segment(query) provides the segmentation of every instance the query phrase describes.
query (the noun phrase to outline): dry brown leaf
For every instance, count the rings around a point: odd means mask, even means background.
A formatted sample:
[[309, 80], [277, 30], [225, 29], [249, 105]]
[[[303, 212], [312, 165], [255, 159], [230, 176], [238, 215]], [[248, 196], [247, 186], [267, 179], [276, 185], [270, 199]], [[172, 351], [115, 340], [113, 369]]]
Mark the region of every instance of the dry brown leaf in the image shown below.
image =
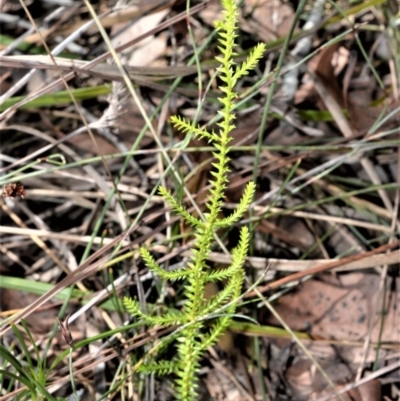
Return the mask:
[[[89, 153], [90, 154], [97, 154], [96, 149], [93, 143], [93, 141], [89, 133], [84, 133], [76, 137], [70, 138], [67, 142], [73, 145], [77, 148]], [[98, 148], [101, 149], [102, 155], [112, 154], [118, 152], [118, 148], [113, 144], [97, 133], [93, 129], [93, 135], [97, 144]]]
[[[249, 33], [254, 35], [264, 42], [268, 42], [273, 41], [288, 34], [290, 28], [294, 18], [293, 8], [279, 0], [245, 0], [243, 6], [240, 10], [240, 28]], [[221, 6], [219, 2], [215, 2], [199, 13], [203, 21], [212, 27], [214, 22], [221, 18]]]
[[215, 21], [220, 20], [222, 16], [222, 8], [220, 2], [219, 2], [213, 1], [215, 2], [210, 3], [206, 8], [200, 11], [198, 15], [200, 16], [204, 23], [208, 24], [206, 25], [214, 26]]
[[[329, 394], [333, 391], [318, 369], [316, 369], [312, 361], [301, 358], [288, 368], [285, 376], [291, 388], [296, 400], [301, 401], [312, 400], [316, 400], [327, 392]], [[351, 373], [346, 365], [336, 360], [335, 362], [329, 361], [321, 364], [321, 366], [333, 383], [339, 387], [340, 384], [346, 384], [351, 378]], [[344, 396], [344, 399], [349, 401], [351, 400], [348, 396]]]
[[[26, 317], [25, 319], [31, 333], [34, 337], [38, 339], [49, 334], [57, 320], [56, 321], [59, 310], [58, 305], [51, 301], [50, 304], [45, 306]], [[0, 290], [0, 305], [2, 310], [6, 311], [22, 309], [28, 306], [39, 298], [37, 295], [25, 292], [5, 288]], [[69, 326], [74, 340], [81, 340], [83, 337], [83, 333], [77, 322], [76, 322]], [[57, 332], [57, 337], [58, 343], [64, 347], [65, 342], [62, 338], [61, 332]], [[11, 333], [7, 335], [14, 336]]]
[[[348, 108], [350, 125], [355, 132], [364, 132], [368, 131], [382, 113], [382, 111], [385, 111], [384, 115], [387, 115], [398, 107], [398, 102], [393, 101], [383, 102], [376, 106], [370, 104], [377, 99], [375, 92], [379, 89], [377, 83], [374, 85], [375, 79], [371, 77], [371, 83], [367, 89], [358, 89], [348, 93], [343, 93], [342, 90], [343, 83], [338, 80], [338, 73], [343, 69], [343, 65], [348, 58], [348, 54], [336, 43], [324, 49], [315, 56], [308, 64], [309, 70], [317, 75], [326, 90], [336, 101], [342, 109]], [[387, 129], [393, 128], [398, 126], [400, 122], [400, 113], [397, 113], [381, 127]], [[318, 105], [321, 110], [326, 110], [325, 100], [318, 96]], [[388, 95], [379, 91], [380, 97]]]
[[[0, 304], [3, 311], [22, 309], [30, 304], [39, 297], [36, 295], [24, 292], [4, 288], [0, 292]], [[55, 308], [38, 311], [26, 317], [27, 322], [31, 331], [34, 333], [39, 333], [41, 334], [48, 333], [51, 329], [55, 322], [55, 318], [57, 315], [57, 310]]]
[[243, 30], [258, 37], [264, 42], [270, 42], [287, 35], [294, 20], [294, 13], [292, 7], [279, 0], [245, 0], [242, 16], [243, 17], [240, 21], [240, 25]]
[[[308, 281], [299, 286], [297, 290], [281, 297], [276, 309], [283, 319], [289, 323], [292, 329], [300, 331], [308, 331], [312, 336], [345, 341], [363, 341], [368, 333], [369, 322], [372, 318], [371, 341], [376, 343], [379, 339], [380, 322], [381, 312], [380, 307], [382, 294], [378, 293], [380, 277], [378, 275], [362, 273], [353, 273], [345, 275], [340, 275], [333, 283], [314, 280]], [[399, 312], [397, 307], [400, 303], [400, 292], [391, 290], [392, 281], [388, 280], [386, 292], [386, 306], [381, 341], [397, 343], [400, 337]], [[395, 288], [399, 288], [400, 279], [396, 279]]]
[[379, 380], [372, 380], [358, 387], [358, 391], [361, 397], [362, 401], [379, 401], [382, 399], [382, 395], [381, 384]]
[[[341, 89], [339, 83], [335, 74], [335, 68], [333, 64], [333, 59], [335, 59], [340, 47], [339, 42], [325, 48], [314, 57], [308, 64], [310, 71], [314, 72], [319, 78], [323, 83], [326, 89], [333, 97], [339, 104], [343, 108], [344, 106], [344, 102]], [[326, 109], [325, 104], [323, 99], [319, 100], [320, 105], [320, 109], [324, 110]]]
[[[138, 37], [142, 35], [146, 32], [156, 27], [170, 11], [168, 8], [160, 11], [143, 17], [136, 21], [123, 24], [118, 24], [112, 27], [112, 35], [115, 35], [112, 40], [112, 44], [116, 47], [120, 46], [132, 40], [132, 37]], [[128, 65], [135, 66], [145, 66], [149, 65], [160, 56], [165, 53], [166, 43], [168, 36], [167, 34], [156, 36], [148, 36], [147, 38], [131, 47], [126, 51], [121, 54], [128, 58]]]
[[[323, 376], [315, 367], [312, 361], [301, 358], [290, 366], [285, 375], [287, 380], [290, 385], [296, 400], [318, 400], [330, 395], [334, 395], [334, 391]], [[333, 358], [324, 361], [320, 364], [324, 371], [335, 385], [339, 392], [345, 385], [353, 380], [353, 375], [348, 366]], [[377, 380], [372, 380], [341, 395], [345, 401], [381, 401], [381, 383]], [[329, 399], [332, 401], [340, 401], [339, 397], [335, 396]]]
[[[168, 9], [174, 2], [174, 0], [138, 0], [135, 5], [125, 8], [118, 8], [114, 11], [110, 13], [107, 12], [108, 10], [100, 16], [100, 20], [103, 27], [106, 28], [112, 27], [117, 24], [126, 21], [131, 21], [145, 15], [149, 12], [161, 10], [167, 7]], [[42, 30], [41, 35], [34, 33], [25, 39], [25, 43], [34, 43], [36, 42], [41, 43], [40, 35], [45, 38], [52, 34], [62, 35], [66, 36], [81, 28], [88, 20], [80, 19], [76, 21], [69, 20], [69, 22], [55, 32], [51, 29]], [[93, 25], [86, 31], [90, 34], [93, 34], [98, 31], [97, 25]]]
[[[260, 223], [257, 229], [263, 233], [268, 233], [286, 243], [292, 246], [299, 248], [304, 251], [308, 250], [308, 248], [314, 243], [312, 235], [310, 239], [310, 233], [306, 230], [304, 225], [300, 221], [295, 219], [291, 219], [295, 225], [296, 222], [296, 229], [292, 226], [289, 231], [289, 227], [283, 228], [271, 221], [263, 220]], [[301, 229], [302, 234], [299, 233]]]

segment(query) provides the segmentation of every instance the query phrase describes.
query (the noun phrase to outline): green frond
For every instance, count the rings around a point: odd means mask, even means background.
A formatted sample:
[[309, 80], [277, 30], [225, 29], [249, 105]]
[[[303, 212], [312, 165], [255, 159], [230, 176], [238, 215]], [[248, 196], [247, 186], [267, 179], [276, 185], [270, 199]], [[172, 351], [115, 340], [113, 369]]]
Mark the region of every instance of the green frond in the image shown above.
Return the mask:
[[[183, 284], [184, 305], [181, 312], [173, 312], [158, 316], [142, 313], [139, 303], [129, 298], [124, 298], [124, 305], [131, 314], [152, 326], [157, 325], [163, 326], [184, 325], [170, 337], [177, 343], [177, 361], [162, 361], [143, 365], [143, 371], [161, 374], [176, 372], [176, 396], [177, 400], [192, 401], [197, 400], [197, 377], [200, 371], [200, 359], [208, 347], [214, 345], [220, 336], [228, 327], [240, 299], [244, 275], [244, 265], [248, 250], [249, 240], [249, 230], [245, 227], [241, 229], [239, 243], [232, 251], [232, 264], [224, 270], [212, 271], [207, 264], [207, 259], [214, 243], [214, 234], [219, 228], [231, 226], [240, 220], [249, 208], [255, 192], [255, 183], [249, 183], [246, 188], [237, 208], [230, 216], [223, 219], [219, 218], [228, 184], [230, 143], [232, 139], [230, 133], [235, 127], [234, 105], [237, 94], [234, 89], [239, 79], [253, 69], [262, 56], [265, 48], [263, 45], [257, 45], [246, 60], [238, 67], [234, 61], [236, 41], [237, 9], [236, 0], [222, 0], [223, 14], [222, 20], [216, 23], [218, 34], [218, 47], [220, 54], [216, 59], [220, 64], [217, 69], [221, 84], [219, 101], [221, 106], [218, 112], [220, 119], [217, 124], [218, 130], [210, 132], [181, 117], [173, 116], [170, 121], [178, 129], [185, 133], [190, 133], [197, 137], [205, 139], [213, 144], [213, 160], [209, 183], [210, 189], [207, 195], [206, 208], [203, 220], [193, 216], [162, 186], [159, 190], [161, 195], [177, 214], [194, 227], [194, 241], [190, 258], [184, 269], [176, 271], [165, 271], [154, 259], [148, 250], [141, 248], [141, 255], [149, 269], [163, 279], [168, 280], [186, 279]], [[226, 280], [224, 288], [217, 294], [208, 300], [204, 299], [204, 288], [207, 282], [215, 282]], [[207, 335], [203, 336], [205, 324], [202, 318], [213, 317], [213, 324]], [[223, 311], [224, 315], [216, 316], [216, 312]]]
[[168, 280], [182, 280], [186, 278], [190, 273], [187, 268], [176, 270], [171, 271], [167, 271], [161, 268], [156, 262], [150, 253], [146, 248], [142, 247], [140, 250], [141, 255], [146, 265], [151, 271], [159, 276], [163, 279]]
[[[203, 314], [206, 315], [217, 309], [221, 307], [228, 302], [231, 301], [236, 289], [237, 282], [237, 278], [235, 276], [237, 272], [233, 272], [233, 276], [231, 276], [228, 282], [223, 289], [209, 299], [203, 311]], [[240, 279], [242, 279], [242, 275], [240, 275]]]
[[[237, 298], [239, 298], [243, 281], [244, 272], [243, 268], [247, 254], [249, 241], [249, 232], [247, 227], [243, 227], [240, 233], [240, 238], [238, 246], [232, 251], [232, 263], [230, 267], [221, 271], [209, 273], [206, 275], [207, 281], [211, 278], [220, 279], [228, 278], [229, 280], [224, 289], [214, 296], [208, 301], [204, 310], [204, 314], [210, 313], [214, 310], [220, 308], [225, 303], [233, 301]], [[233, 313], [236, 304], [232, 303], [232, 305], [228, 310]]]
[[164, 327], [180, 325], [184, 323], [184, 316], [182, 313], [178, 312], [174, 313], [168, 313], [161, 316], [151, 316], [141, 313], [140, 316], [145, 323], [150, 326], [160, 326]]
[[146, 373], [147, 374], [151, 374], [164, 375], [174, 373], [177, 369], [177, 359], [172, 359], [174, 360], [168, 361], [164, 360], [156, 362], [146, 363], [142, 365], [138, 368], [138, 372]]
[[140, 249], [140, 253], [147, 267], [153, 272], [159, 275], [160, 275], [160, 277], [165, 279], [164, 275], [165, 271], [158, 265], [150, 253], [147, 249], [148, 248], [141, 247]]
[[185, 321], [185, 316], [183, 313], [176, 311], [172, 312], [170, 312], [161, 316], [149, 316], [147, 317], [147, 321], [153, 325], [168, 326], [180, 325], [184, 323]]
[[[181, 357], [177, 373], [178, 379], [175, 381], [176, 385], [176, 396], [178, 400], [187, 401], [198, 401], [197, 392], [198, 385], [197, 382], [197, 377], [200, 370], [199, 358], [201, 350], [199, 345], [191, 335], [186, 335], [178, 345], [178, 352]], [[189, 334], [192, 330], [188, 330]]]
[[233, 275], [235, 268], [236, 267], [230, 266], [227, 268], [206, 272], [205, 277], [205, 282], [216, 282], [228, 279]]
[[250, 71], [254, 70], [255, 67], [263, 56], [264, 53], [266, 48], [265, 44], [261, 43], [258, 43], [247, 58], [241, 65], [241, 66], [236, 69], [233, 79], [237, 80], [243, 76], [248, 74]]
[[184, 220], [188, 222], [190, 224], [195, 227], [198, 225], [202, 224], [202, 221], [189, 213], [180, 203], [176, 201], [174, 197], [169, 193], [167, 189], [161, 186], [159, 188], [159, 192], [160, 194], [172, 208], [177, 214], [184, 218]]
[[166, 280], [175, 281], [181, 281], [186, 279], [191, 273], [188, 269], [184, 268], [182, 269], [180, 269], [166, 272], [165, 277]]
[[196, 136], [205, 139], [207, 139], [210, 143], [213, 139], [213, 135], [206, 131], [200, 128], [200, 126], [194, 126], [190, 121], [186, 121], [184, 118], [177, 116], [172, 116], [171, 119], [172, 124], [181, 131], [185, 133], [191, 132], [192, 133]]
[[255, 185], [253, 182], [249, 182], [246, 187], [238, 206], [236, 210], [229, 216], [217, 222], [216, 225], [220, 228], [230, 227], [235, 223], [240, 220], [248, 209], [252, 201], [255, 191]]
[[133, 299], [128, 297], [124, 297], [123, 302], [124, 305], [126, 310], [134, 317], [138, 316], [141, 312], [140, 309], [140, 305], [138, 301], [133, 300]]
[[145, 324], [152, 326], [166, 326], [179, 325], [183, 323], [185, 319], [184, 314], [180, 312], [176, 311], [170, 312], [161, 316], [151, 316], [144, 313], [141, 310], [139, 302], [132, 299], [128, 297], [124, 297], [123, 303], [126, 309], [132, 316], [137, 317], [144, 321]]
[[208, 349], [207, 348], [212, 346], [216, 344], [221, 335], [227, 330], [231, 321], [231, 317], [227, 316], [223, 316], [216, 321], [211, 330], [208, 334], [203, 337], [202, 347], [204, 351]]
[[[229, 273], [228, 282], [225, 286], [224, 289], [214, 296], [208, 301], [204, 311], [205, 314], [211, 313], [212, 311], [222, 307], [224, 303], [235, 301], [236, 298], [239, 298], [244, 276], [244, 271], [243, 267], [247, 253], [243, 254], [243, 250], [247, 250], [248, 244], [248, 238], [246, 238], [246, 234], [244, 232], [237, 248], [235, 248], [232, 254], [233, 258], [231, 266], [222, 272], [226, 274]], [[235, 306], [234, 302], [228, 310], [233, 313]]]
[[243, 266], [248, 252], [249, 240], [249, 232], [248, 227], [245, 226], [241, 228], [240, 235], [239, 243], [237, 247], [232, 251], [233, 258], [233, 262], [232, 265], [238, 264], [236, 265], [241, 267]]

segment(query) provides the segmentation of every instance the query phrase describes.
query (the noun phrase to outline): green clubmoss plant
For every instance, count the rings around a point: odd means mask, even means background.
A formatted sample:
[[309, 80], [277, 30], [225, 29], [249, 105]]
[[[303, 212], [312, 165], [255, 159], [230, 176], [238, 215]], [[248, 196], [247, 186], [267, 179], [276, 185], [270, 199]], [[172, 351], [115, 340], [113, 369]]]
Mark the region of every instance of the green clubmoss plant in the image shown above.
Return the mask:
[[[215, 232], [219, 229], [230, 227], [241, 219], [252, 201], [255, 188], [254, 182], [250, 182], [247, 186], [236, 210], [229, 216], [224, 218], [220, 217], [224, 197], [228, 182], [230, 141], [230, 133], [235, 127], [233, 123], [235, 116], [233, 109], [236, 95], [234, 88], [239, 79], [253, 70], [263, 54], [265, 46], [259, 43], [240, 66], [233, 61], [236, 35], [237, 9], [235, 0], [222, 0], [223, 10], [223, 18], [215, 24], [219, 35], [219, 49], [222, 55], [216, 58], [220, 64], [218, 68], [219, 78], [222, 83], [219, 88], [222, 94], [219, 100], [222, 106], [218, 113], [221, 118], [216, 131], [207, 131], [182, 118], [175, 116], [171, 119], [174, 126], [186, 133], [192, 133], [196, 136], [207, 140], [215, 148], [212, 175], [204, 216], [199, 218], [191, 214], [165, 188], [160, 187], [159, 192], [177, 214], [193, 227], [195, 239], [193, 244], [191, 259], [183, 269], [172, 271], [165, 271], [155, 261], [147, 249], [141, 248], [141, 255], [148, 268], [162, 279], [171, 280], [182, 280], [184, 287], [185, 304], [180, 312], [170, 313], [159, 316], [143, 313], [138, 302], [129, 298], [124, 298], [124, 305], [132, 315], [141, 319], [149, 326], [163, 326], [182, 325], [175, 338], [177, 345], [177, 357], [171, 361], [149, 361], [140, 367], [142, 371], [160, 374], [175, 373], [176, 399], [190, 401], [197, 399], [197, 375], [200, 368], [200, 360], [207, 348], [215, 344], [219, 338], [228, 328], [240, 297], [244, 276], [244, 263], [248, 250], [249, 236], [248, 227], [241, 228], [238, 246], [232, 250], [232, 264], [223, 270], [212, 270], [207, 264], [207, 259], [214, 243]], [[206, 300], [204, 296], [206, 283], [225, 281], [225, 287], [216, 295]], [[206, 320], [215, 313], [211, 322]]]

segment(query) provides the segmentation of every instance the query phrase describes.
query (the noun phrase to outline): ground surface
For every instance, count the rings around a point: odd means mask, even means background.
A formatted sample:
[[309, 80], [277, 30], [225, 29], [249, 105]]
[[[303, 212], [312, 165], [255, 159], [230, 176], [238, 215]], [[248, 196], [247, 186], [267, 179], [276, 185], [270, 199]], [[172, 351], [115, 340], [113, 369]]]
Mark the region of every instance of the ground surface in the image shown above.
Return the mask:
[[[166, 284], [149, 273], [138, 253], [138, 246], [147, 246], [164, 269], [180, 267], [189, 257], [193, 231], [175, 216], [155, 190], [162, 183], [188, 206], [196, 204], [203, 212], [212, 159], [209, 144], [193, 140], [171, 127], [170, 116], [177, 114], [215, 129], [219, 97], [214, 22], [220, 15], [219, 1], [191, 2], [189, 17], [185, 2], [156, 0], [135, 2], [91, 1], [105, 32], [101, 32], [86, 1], [1, 1], [0, 63], [1, 217], [0, 231], [1, 361], [3, 370], [32, 378], [40, 371], [38, 379], [54, 396], [72, 397], [74, 383], [80, 400], [172, 400], [171, 376], [150, 377], [132, 373], [132, 368], [164, 333], [160, 330], [147, 330], [124, 311], [121, 302], [123, 295], [139, 297], [144, 307], [181, 308], [183, 295], [179, 283]], [[397, 1], [282, 2], [278, 0], [245, 0], [240, 8], [237, 59], [240, 63], [257, 42], [267, 43], [267, 51], [255, 72], [238, 83], [237, 116], [230, 156], [230, 180], [223, 213], [227, 215], [236, 207], [247, 181], [255, 179], [257, 187], [254, 203], [241, 223], [217, 235], [227, 250], [236, 246], [239, 225], [250, 225], [253, 234], [243, 291], [248, 291], [238, 309], [239, 317], [203, 361], [199, 384], [202, 400], [319, 400], [336, 399], [368, 401], [400, 400], [400, 356], [399, 193], [400, 60], [399, 7]], [[0, 383], [0, 400], [31, 399], [20, 382], [3, 372]], [[220, 268], [229, 262], [224, 249], [218, 245], [209, 257], [210, 268]], [[68, 330], [72, 337], [73, 384], [68, 369]], [[27, 307], [22, 314], [27, 324], [10, 325], [10, 318]], [[127, 74], [134, 87], [126, 88], [122, 74]], [[218, 286], [209, 286], [206, 296], [219, 292]], [[110, 49], [115, 49], [122, 71]]]

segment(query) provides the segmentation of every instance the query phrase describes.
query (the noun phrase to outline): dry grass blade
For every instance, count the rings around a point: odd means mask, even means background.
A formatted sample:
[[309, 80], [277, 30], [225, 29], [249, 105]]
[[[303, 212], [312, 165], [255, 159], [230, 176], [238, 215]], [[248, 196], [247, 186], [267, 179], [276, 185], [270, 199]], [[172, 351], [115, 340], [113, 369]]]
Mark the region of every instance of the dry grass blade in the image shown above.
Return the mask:
[[[58, 57], [53, 58], [57, 65], [56, 67], [51, 58], [47, 56], [37, 55], [31, 55], [23, 56], [1, 56], [0, 61], [3, 67], [7, 67], [27, 69], [34, 68], [48, 70], [55, 70], [59, 69], [69, 72], [89, 74], [95, 77], [103, 79], [107, 81], [122, 81], [123, 79], [118, 69], [115, 65], [101, 64], [89, 66], [90, 62], [81, 60], [71, 60]], [[125, 68], [130, 78], [135, 82], [141, 83], [148, 81], [149, 82], [193, 75], [197, 71], [195, 67], [176, 66], [158, 67], [151, 67], [131, 66], [127, 65]], [[208, 70], [211, 66], [204, 66], [203, 69]]]
[[[167, 315], [176, 325], [176, 315], [185, 312], [186, 269], [197, 255], [191, 250], [198, 239], [196, 224], [207, 212], [209, 181], [217, 158], [205, 131], [219, 133], [222, 115], [219, 106], [221, 95], [220, 48], [214, 22], [222, 17], [221, 1], [182, 2], [174, 0], [104, 1], [40, 0], [0, 1], [0, 138], [0, 253], [0, 351], [3, 367], [0, 376], [0, 400], [27, 399], [71, 399], [77, 387], [81, 399], [173, 399], [171, 360], [155, 368], [169, 375], [157, 377], [141, 373], [143, 366], [174, 355], [186, 325], [152, 329], [143, 317], [132, 319], [123, 306], [124, 296], [137, 300], [141, 311], [155, 318]], [[235, 127], [229, 153], [229, 180], [217, 219], [230, 222], [248, 182], [256, 182], [255, 197], [240, 221], [221, 227], [213, 238], [211, 250], [205, 257], [209, 282], [200, 296], [210, 303], [223, 304], [232, 251], [238, 246], [240, 229], [248, 225], [251, 237], [243, 286], [229, 333], [200, 362], [199, 389], [203, 399], [323, 400], [334, 399], [385, 400], [400, 392], [398, 308], [400, 300], [400, 238], [399, 234], [400, 172], [399, 30], [399, 7], [394, 0], [370, 0], [351, 5], [345, 2], [264, 0], [240, 1], [233, 71], [247, 61], [252, 46], [264, 41], [267, 49], [256, 69], [236, 82], [237, 97], [232, 101]], [[227, 308], [203, 317], [202, 343], [214, 322], [225, 316]], [[195, 124], [183, 134], [171, 122], [172, 114]], [[162, 184], [175, 200], [173, 211], [157, 190]], [[175, 215], [175, 210], [187, 210], [193, 217], [188, 225]], [[153, 256], [154, 264], [145, 264], [138, 249], [143, 248]], [[160, 278], [153, 273], [170, 274], [177, 280], [169, 282]], [[31, 395], [28, 383], [36, 383], [39, 392]], [[193, 140], [192, 130], [205, 135]]]
[[[270, 284], [263, 286], [256, 291], [262, 293], [292, 282], [295, 281], [300, 280], [305, 277], [335, 268], [342, 266], [344, 264], [364, 259], [385, 251], [398, 247], [400, 245], [400, 241], [395, 241], [395, 242], [380, 246], [372, 251], [367, 252], [357, 255], [348, 257], [341, 260], [333, 261], [312, 267], [303, 271], [296, 273], [290, 275], [284, 278], [277, 280]], [[256, 292], [251, 292], [246, 295], [246, 297], [252, 297], [256, 295]], [[397, 251], [394, 258], [393, 262], [396, 263], [398, 256], [398, 251]]]

